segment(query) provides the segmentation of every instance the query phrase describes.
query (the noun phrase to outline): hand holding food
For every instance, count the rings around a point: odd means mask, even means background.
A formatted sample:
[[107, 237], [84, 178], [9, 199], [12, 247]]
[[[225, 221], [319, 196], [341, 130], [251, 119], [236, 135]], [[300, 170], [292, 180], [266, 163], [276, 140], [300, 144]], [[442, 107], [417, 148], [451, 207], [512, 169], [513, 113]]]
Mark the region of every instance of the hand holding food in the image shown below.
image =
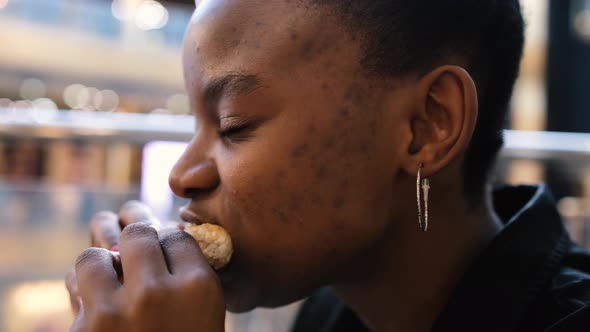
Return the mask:
[[[196, 224], [187, 224], [184, 229], [188, 233], [196, 240], [203, 254], [206, 258], [208, 263], [216, 270], [221, 269], [229, 263], [233, 252], [233, 248], [231, 238], [225, 229], [218, 225], [210, 224], [194, 225]], [[162, 224], [153, 214], [150, 208], [143, 204], [138, 202], [129, 202], [123, 206], [119, 215], [122, 220], [134, 220], [151, 223], [158, 231]]]
[[79, 313], [71, 331], [80, 332], [84, 331], [111, 332], [136, 331], [188, 331], [221, 332], [224, 328], [225, 307], [222, 287], [217, 275], [209, 265], [192, 237], [179, 229], [171, 228], [164, 229], [159, 233], [148, 223], [135, 223], [125, 227], [121, 233], [119, 244], [119, 253], [99, 248], [88, 248], [76, 260], [76, 274], [80, 295], [83, 301]]
[[[203, 312], [203, 317], [210, 315], [219, 318], [214, 320], [215, 326], [204, 326], [198, 317], [192, 317], [191, 325], [203, 327], [205, 331], [212, 331], [217, 329], [218, 324], [222, 324], [224, 308], [222, 292], [216, 275], [208, 265], [217, 270], [222, 268], [230, 261], [233, 250], [232, 243], [229, 235], [221, 226], [209, 224], [199, 225], [189, 224], [184, 227], [186, 233], [181, 231], [182, 227], [165, 227], [153, 214], [150, 208], [140, 202], [132, 201], [123, 205], [118, 215], [110, 212], [97, 213], [90, 222], [92, 247], [79, 257], [76, 271], [72, 271], [66, 278], [66, 285], [70, 294], [73, 312], [78, 316], [75, 326], [72, 330], [81, 329], [98, 323], [89, 320], [88, 315], [93, 308], [96, 296], [100, 290], [95, 288], [103, 282], [114, 283], [121, 283], [120, 292], [135, 293], [140, 297], [124, 296], [127, 306], [142, 306], [141, 300], [142, 284], [151, 277], [161, 278], [157, 275], [177, 275], [169, 284], [159, 284], [162, 294], [167, 293], [166, 297], [161, 298], [173, 306], [174, 296], [185, 299], [179, 302], [194, 301], [196, 306], [205, 305], [211, 309]], [[142, 266], [151, 270], [150, 266], [168, 266], [168, 270], [153, 270], [155, 275], [141, 275], [138, 279], [134, 269], [142, 269]], [[104, 278], [88, 274], [88, 266], [105, 272]], [[129, 323], [112, 320], [114, 332]], [[112, 307], [114, 313], [119, 309], [123, 313], [126, 308], [117, 308], [118, 303], [114, 302], [106, 304]], [[170, 315], [171, 319], [182, 312], [182, 308], [176, 308]], [[207, 292], [213, 291], [214, 298], [192, 293]], [[141, 319], [149, 322], [150, 313], [147, 309]], [[175, 319], [179, 326], [184, 326], [186, 318]], [[147, 244], [154, 250], [151, 254], [144, 249]], [[116, 275], [119, 280], [110, 279], [109, 275]], [[131, 322], [136, 319], [127, 317]], [[120, 254], [111, 252], [120, 250]], [[200, 276], [198, 280], [193, 280], [196, 276]], [[200, 249], [196, 247], [194, 239]]]
[[180, 331], [195, 330], [209, 332], [223, 332], [225, 310], [222, 286], [212, 267], [220, 268], [228, 262], [231, 256], [231, 241], [228, 234], [219, 226], [214, 225], [188, 226], [196, 235], [196, 240], [180, 227], [163, 227], [148, 207], [138, 202], [128, 202], [117, 215], [104, 212], [96, 215], [91, 222], [93, 248], [86, 249], [77, 259], [75, 273], [70, 274], [66, 282], [77, 317], [71, 330], [76, 332], [87, 331]]

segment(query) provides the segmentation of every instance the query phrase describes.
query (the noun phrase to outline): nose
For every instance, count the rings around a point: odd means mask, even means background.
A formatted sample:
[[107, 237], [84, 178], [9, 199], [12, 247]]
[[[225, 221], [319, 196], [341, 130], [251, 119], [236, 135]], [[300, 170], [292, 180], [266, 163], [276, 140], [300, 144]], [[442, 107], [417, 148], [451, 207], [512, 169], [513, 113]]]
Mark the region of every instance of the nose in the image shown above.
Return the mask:
[[169, 185], [173, 192], [179, 197], [193, 199], [198, 196], [202, 196], [212, 192], [218, 187], [220, 180], [216, 164], [213, 160], [203, 156], [189, 145], [181, 157], [174, 166], [169, 177]]

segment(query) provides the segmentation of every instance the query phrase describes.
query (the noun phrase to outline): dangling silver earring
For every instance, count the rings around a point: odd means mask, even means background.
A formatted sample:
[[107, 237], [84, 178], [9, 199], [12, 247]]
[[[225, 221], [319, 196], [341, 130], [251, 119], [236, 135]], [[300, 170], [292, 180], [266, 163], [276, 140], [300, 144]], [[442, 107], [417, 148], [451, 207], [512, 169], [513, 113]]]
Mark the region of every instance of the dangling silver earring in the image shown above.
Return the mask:
[[[422, 180], [421, 171], [424, 166], [421, 162], [418, 169], [416, 186], [419, 227], [425, 232], [427, 231], [428, 227], [429, 210], [428, 206], [429, 198], [430, 183], [428, 178]], [[422, 199], [424, 203], [424, 215], [423, 217], [422, 204]]]

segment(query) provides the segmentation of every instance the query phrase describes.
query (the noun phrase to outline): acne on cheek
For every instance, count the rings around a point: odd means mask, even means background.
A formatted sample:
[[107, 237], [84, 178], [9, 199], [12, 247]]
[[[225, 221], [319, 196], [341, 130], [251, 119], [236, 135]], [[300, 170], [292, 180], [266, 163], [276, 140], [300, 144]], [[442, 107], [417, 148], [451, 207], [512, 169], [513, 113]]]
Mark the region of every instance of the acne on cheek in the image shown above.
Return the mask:
[[351, 112], [349, 107], [345, 105], [346, 106], [342, 106], [339, 110], [340, 116], [344, 118], [348, 118], [350, 116], [350, 112]]
[[297, 211], [301, 209], [302, 207], [302, 197], [295, 193], [291, 193], [290, 195], [289, 202], [289, 209], [292, 211]]
[[[337, 216], [355, 194], [351, 190], [354, 185], [349, 179], [348, 169], [356, 171], [353, 164], [367, 160], [359, 157], [362, 153], [370, 150], [371, 146], [367, 137], [357, 137], [354, 126], [350, 128], [348, 123], [354, 123], [358, 119], [349, 119], [356, 111], [347, 108], [344, 112], [333, 111], [334, 117], [329, 123], [346, 122], [337, 126], [336, 133], [325, 133], [325, 129], [319, 130], [314, 123], [303, 129], [307, 137], [302, 141], [295, 143], [287, 152], [287, 158], [281, 168], [266, 176], [259, 175], [253, 179], [240, 191], [235, 188], [229, 190], [234, 200], [241, 200], [241, 206], [254, 216], [269, 214], [270, 219], [285, 224], [298, 224], [302, 226], [306, 223], [303, 218], [308, 216], [310, 208]], [[333, 227], [343, 227], [341, 217], [338, 223], [334, 223]], [[326, 212], [326, 208], [334, 212]]]
[[310, 194], [310, 199], [313, 207], [314, 206], [316, 208], [320, 208], [324, 206], [325, 202], [323, 198], [319, 194], [314, 192]]
[[322, 148], [325, 150], [330, 150], [334, 147], [335, 143], [335, 137], [331, 136], [329, 136], [323, 141], [322, 145], [323, 144]]
[[[271, 221], [286, 224], [302, 221], [294, 217], [293, 211], [299, 211], [302, 206], [302, 201], [296, 193], [290, 193], [286, 191], [289, 186], [287, 179], [288, 171], [281, 169], [275, 171], [272, 176], [256, 175], [252, 179], [246, 183], [242, 182], [240, 185], [242, 189], [232, 188], [228, 189], [233, 201], [237, 205], [242, 214], [249, 215], [254, 219], [267, 219], [263, 215], [268, 215]], [[256, 220], [251, 221], [256, 223]]]
[[303, 157], [308, 151], [310, 147], [308, 143], [304, 143], [297, 146], [293, 149], [292, 150], [291, 154], [292, 158], [296, 158], [295, 159]]
[[225, 179], [221, 182], [224, 184], [226, 192], [230, 198], [232, 204], [243, 213], [262, 208], [264, 207], [263, 202], [264, 197], [260, 197], [260, 193], [265, 191], [259, 187], [265, 182], [265, 177], [259, 174], [240, 174]]
[[316, 167], [314, 167], [315, 171], [315, 177], [318, 179], [322, 179], [327, 177], [328, 175], [328, 170], [326, 165], [319, 165]]
[[344, 205], [346, 201], [343, 195], [341, 194], [337, 194], [333, 199], [332, 206], [333, 208], [338, 209], [342, 208]]
[[273, 207], [272, 209], [271, 207], [271, 212], [277, 217], [276, 219], [281, 221], [284, 225], [285, 224], [289, 223], [289, 219], [286, 212], [281, 208], [277, 207]]

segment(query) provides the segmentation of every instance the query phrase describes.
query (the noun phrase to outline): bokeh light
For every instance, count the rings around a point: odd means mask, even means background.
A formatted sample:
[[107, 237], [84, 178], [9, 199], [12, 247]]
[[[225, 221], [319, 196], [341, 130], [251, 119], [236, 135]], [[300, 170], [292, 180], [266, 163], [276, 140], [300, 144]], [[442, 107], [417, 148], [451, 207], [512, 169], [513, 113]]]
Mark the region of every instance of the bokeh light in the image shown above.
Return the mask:
[[74, 108], [85, 108], [85, 106], [89, 104], [90, 98], [90, 93], [89, 88], [85, 87], [83, 87], [83, 88], [79, 90], [77, 95], [76, 96], [76, 100]]
[[590, 41], [590, 10], [586, 9], [581, 11], [577, 13], [574, 19], [574, 28], [578, 36], [584, 40]]
[[19, 90], [21, 98], [31, 100], [33, 99], [45, 97], [47, 89], [45, 83], [38, 79], [34, 78], [30, 79], [27, 79], [23, 81], [21, 85]]
[[0, 9], [1, 9], [5, 8], [8, 4], [8, 0], [0, 0]]
[[141, 3], [137, 8], [135, 16], [135, 23], [140, 29], [145, 30], [150, 30], [159, 29], [163, 27], [167, 24], [169, 16], [168, 11], [163, 5], [156, 1], [150, 0], [146, 0]]
[[35, 109], [40, 110], [57, 110], [58, 107], [54, 101], [48, 98], [39, 98], [34, 100], [33, 100], [32, 104]]
[[86, 103], [81, 107], [92, 110], [96, 110], [95, 105], [97, 102], [97, 100], [102, 100], [102, 95], [101, 91], [96, 88], [92, 87], [87, 88], [88, 97], [86, 101]]
[[33, 107], [33, 114], [32, 116], [36, 122], [45, 122], [54, 118], [58, 112], [58, 108], [54, 101], [48, 98], [40, 98], [32, 101]]
[[102, 90], [100, 94], [100, 103], [98, 98], [96, 98], [94, 104], [95, 108], [99, 111], [105, 112], [109, 112], [116, 111], [119, 105], [119, 95], [115, 91], [111, 90]]
[[[18, 329], [21, 331], [51, 331], [62, 330], [68, 326], [65, 323], [59, 324], [60, 320], [52, 320], [50, 324], [43, 324], [43, 318], [59, 316], [62, 317], [70, 313], [70, 304], [68, 294], [63, 284], [63, 280], [48, 280], [46, 281], [37, 281], [20, 283], [8, 290], [5, 304], [7, 308], [11, 308], [6, 312], [5, 318], [8, 326], [27, 326], [27, 329]], [[17, 324], [18, 321], [27, 323]], [[43, 329], [39, 326], [48, 326]], [[8, 329], [11, 331], [16, 331], [16, 329]]]
[[166, 108], [174, 114], [190, 114], [190, 106], [188, 97], [184, 94], [176, 94], [170, 97], [169, 97], [166, 103]]
[[115, 18], [121, 21], [128, 21], [132, 19], [133, 17], [134, 12], [130, 4], [129, 4], [122, 0], [115, 0], [112, 2], [111, 9], [112, 13]]
[[78, 97], [81, 92], [86, 87], [80, 84], [73, 84], [66, 87], [63, 94], [63, 99], [66, 105], [71, 108], [76, 108], [78, 104]]

